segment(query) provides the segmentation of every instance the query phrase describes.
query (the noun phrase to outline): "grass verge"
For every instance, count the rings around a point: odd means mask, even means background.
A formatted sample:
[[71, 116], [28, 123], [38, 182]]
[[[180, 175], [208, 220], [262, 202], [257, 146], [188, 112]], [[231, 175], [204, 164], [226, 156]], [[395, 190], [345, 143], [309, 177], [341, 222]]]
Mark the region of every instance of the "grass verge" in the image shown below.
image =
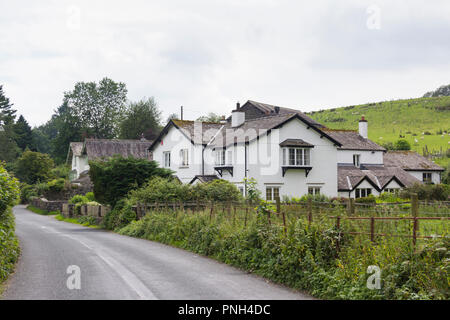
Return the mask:
[[25, 208], [28, 210], [33, 212], [37, 214], [44, 215], [56, 215], [61, 213], [58, 211], [54, 211], [50, 212], [36, 207], [31, 205], [29, 205]]
[[87, 216], [83, 216], [76, 218], [67, 218], [61, 215], [62, 214], [57, 214], [55, 217], [57, 220], [81, 225], [86, 227], [95, 228], [101, 228], [95, 223], [97, 223], [94, 217]]

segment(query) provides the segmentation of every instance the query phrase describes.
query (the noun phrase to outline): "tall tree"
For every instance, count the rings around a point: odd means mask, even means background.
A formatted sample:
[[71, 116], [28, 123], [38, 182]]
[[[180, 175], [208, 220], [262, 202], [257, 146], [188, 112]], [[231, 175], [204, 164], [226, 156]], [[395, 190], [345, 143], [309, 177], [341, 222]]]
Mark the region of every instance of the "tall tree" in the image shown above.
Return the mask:
[[46, 129], [51, 141], [51, 154], [57, 163], [63, 163], [66, 159], [67, 154], [70, 142], [82, 141], [82, 128], [79, 119], [71, 113], [69, 107], [65, 101], [56, 111], [51, 120], [50, 120]]
[[151, 98], [129, 103], [125, 114], [125, 118], [120, 125], [120, 139], [140, 139], [143, 134], [146, 139], [151, 140], [155, 139], [161, 129], [161, 111], [159, 110], [154, 98], [152, 96]]
[[15, 140], [17, 144], [20, 149], [24, 150], [28, 147], [29, 149], [33, 149], [33, 137], [32, 130], [28, 123], [23, 116], [21, 114], [15, 125], [14, 126]]
[[3, 85], [0, 85], [0, 125], [5, 124], [12, 123], [15, 119], [16, 115], [15, 117], [16, 110], [12, 109], [13, 104], [11, 104], [9, 98], [7, 98], [4, 94], [3, 89]]
[[94, 136], [98, 138], [114, 138], [118, 136], [118, 126], [123, 117], [125, 106], [127, 92], [126, 85], [120, 82], [115, 82], [108, 78], [104, 78], [98, 84], [94, 82], [79, 82], [75, 85], [74, 90], [65, 93], [64, 101], [67, 105], [71, 116], [79, 122], [78, 124], [86, 134]]

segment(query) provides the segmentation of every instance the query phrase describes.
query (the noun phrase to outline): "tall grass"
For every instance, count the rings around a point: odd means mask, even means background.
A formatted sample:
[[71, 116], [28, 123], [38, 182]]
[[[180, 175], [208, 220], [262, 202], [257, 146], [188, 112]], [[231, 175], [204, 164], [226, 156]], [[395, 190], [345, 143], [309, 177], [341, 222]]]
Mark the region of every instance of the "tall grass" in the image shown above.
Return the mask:
[[[293, 207], [286, 209], [285, 216], [273, 214], [269, 218], [267, 214], [243, 208], [231, 209], [217, 207], [212, 214], [209, 208], [195, 213], [183, 211], [162, 210], [149, 212], [145, 217], [126, 226], [117, 231], [122, 234], [160, 242], [180, 247], [218, 260], [265, 277], [296, 289], [305, 290], [318, 298], [339, 299], [449, 299], [449, 252], [450, 242], [448, 238], [427, 239], [413, 246], [411, 239], [398, 237], [376, 237], [374, 243], [365, 235], [358, 236], [347, 234], [354, 230], [361, 230], [366, 227], [347, 221], [337, 228], [331, 216], [345, 215], [345, 209], [338, 206], [315, 212], [311, 222], [304, 211]], [[375, 264], [382, 269], [382, 286], [380, 290], [367, 289], [367, 267]], [[408, 234], [411, 230], [408, 221], [400, 221], [390, 227], [389, 231]]]

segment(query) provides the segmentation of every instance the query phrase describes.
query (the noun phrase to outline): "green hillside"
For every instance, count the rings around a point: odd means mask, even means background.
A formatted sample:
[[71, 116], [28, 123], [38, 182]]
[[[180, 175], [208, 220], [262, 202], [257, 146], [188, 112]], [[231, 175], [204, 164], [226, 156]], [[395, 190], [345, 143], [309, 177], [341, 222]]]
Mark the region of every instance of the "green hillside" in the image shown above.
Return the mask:
[[369, 125], [369, 138], [377, 143], [382, 144], [389, 142], [394, 142], [401, 138], [406, 139], [411, 145], [412, 149], [422, 154], [427, 150], [431, 153], [443, 153], [443, 159], [436, 159], [436, 162], [445, 165], [448, 161], [445, 155], [450, 146], [450, 97], [445, 96], [441, 97], [423, 98], [390, 101], [337, 108], [307, 113], [310, 117], [332, 129], [358, 129], [358, 120], [364, 115]]

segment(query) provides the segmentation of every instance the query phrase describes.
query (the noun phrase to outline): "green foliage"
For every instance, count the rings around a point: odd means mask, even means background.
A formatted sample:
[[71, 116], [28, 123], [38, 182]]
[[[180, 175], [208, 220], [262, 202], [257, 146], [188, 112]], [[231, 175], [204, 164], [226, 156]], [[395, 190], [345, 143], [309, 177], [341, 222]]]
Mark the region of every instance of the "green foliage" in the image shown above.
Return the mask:
[[398, 139], [400, 140], [397, 140], [394, 146], [394, 150], [411, 150], [411, 146], [407, 140], [403, 139]]
[[314, 202], [331, 202], [331, 198], [327, 197], [326, 195], [320, 194], [315, 195], [307, 194], [308, 195], [304, 195], [301, 197], [286, 197], [288, 196], [283, 197], [283, 202], [288, 203], [305, 203], [310, 199]]
[[256, 179], [252, 178], [248, 179], [249, 178], [244, 178], [244, 182], [246, 186], [247, 192], [247, 199], [252, 203], [256, 203], [260, 201], [261, 197], [261, 192], [258, 188]]
[[98, 227], [96, 218], [92, 216], [82, 216], [75, 218], [67, 218], [65, 217], [60, 214], [59, 214], [55, 216], [57, 220], [81, 225], [86, 227], [95, 228], [100, 228]]
[[[211, 221], [208, 212], [193, 215], [189, 214], [160, 212], [152, 212], [139, 221], [133, 221], [117, 232], [126, 235], [156, 241], [186, 249], [199, 254], [210, 256], [220, 261], [260, 275], [278, 283], [282, 283], [296, 289], [306, 290], [316, 297], [327, 299], [449, 299], [448, 274], [449, 270], [448, 257], [450, 246], [450, 239], [430, 240], [415, 252], [409, 239], [395, 238], [382, 238], [373, 243], [354, 236], [341, 236], [339, 254], [336, 249], [337, 230], [318, 221], [310, 223], [305, 219], [295, 219], [290, 222], [286, 233], [277, 224], [268, 224], [266, 219], [250, 219], [245, 228], [243, 224], [236, 224], [224, 217], [217, 217]], [[366, 285], [368, 276], [366, 270], [369, 265], [378, 265], [382, 271], [382, 290], [369, 290]], [[266, 203], [266, 209], [274, 205]]]
[[[19, 245], [18, 240], [15, 234], [15, 229], [14, 216], [9, 208], [2, 213], [0, 211], [0, 284], [6, 280], [8, 276], [12, 272], [17, 261], [20, 253], [20, 249]], [[0, 202], [4, 201], [0, 196]], [[1, 180], [1, 172], [0, 174], [0, 182]]]
[[115, 82], [108, 78], [103, 78], [98, 84], [95, 82], [77, 82], [73, 90], [65, 93], [64, 102], [69, 106], [68, 111], [70, 115], [75, 121], [77, 127], [81, 128], [82, 132], [101, 138], [111, 139], [118, 136], [118, 126], [124, 113], [127, 92], [126, 85], [120, 82]]
[[54, 194], [63, 191], [65, 187], [65, 179], [61, 178], [57, 179], [55, 179], [48, 182], [47, 183], [47, 191]]
[[39, 195], [38, 194], [34, 185], [30, 185], [23, 183], [21, 185], [20, 191], [21, 189], [21, 196], [20, 194], [21, 203], [24, 204], [28, 203], [33, 199], [31, 198], [36, 197]]
[[161, 113], [154, 98], [152, 97], [148, 99], [144, 99], [137, 102], [131, 102], [127, 107], [124, 120], [120, 124], [120, 133], [119, 137], [122, 139], [141, 139], [142, 133], [147, 140], [154, 140], [160, 132], [161, 126], [160, 124], [161, 120]]
[[62, 178], [66, 180], [68, 180], [69, 176], [69, 173], [71, 169], [68, 165], [60, 165], [52, 169], [51, 170], [51, 176], [57, 179], [58, 178]]
[[21, 115], [17, 121], [14, 126], [15, 140], [18, 146], [21, 150], [32, 149], [33, 149], [33, 137], [32, 130], [30, 126], [23, 116]]
[[27, 208], [27, 210], [29, 210], [35, 213], [42, 215], [56, 215], [61, 213], [58, 211], [50, 211], [50, 212], [36, 207], [31, 205], [28, 205]]
[[85, 196], [88, 200], [89, 201], [91, 202], [96, 201], [95, 198], [94, 193], [92, 192], [87, 192]]
[[[401, 136], [408, 141], [411, 146], [412, 150], [423, 154], [423, 150], [426, 146], [429, 152], [438, 151], [442, 148], [444, 152], [448, 149], [450, 115], [449, 109], [450, 101], [450, 97], [445, 96], [441, 97], [424, 98], [388, 101], [341, 108], [337, 108], [333, 111], [329, 110], [318, 111], [307, 114], [315, 120], [332, 129], [344, 129], [357, 130], [359, 121], [363, 114], [369, 122], [369, 138], [383, 146], [390, 142], [392, 146]], [[443, 135], [421, 135], [426, 131], [434, 133], [437, 129], [442, 130]], [[332, 120], [338, 118], [345, 119], [345, 121], [335, 122]]]
[[110, 230], [114, 230], [118, 228], [121, 228], [127, 225], [136, 220], [136, 213], [132, 210], [132, 206], [130, 201], [126, 199], [122, 199], [117, 202], [113, 210], [108, 213], [103, 220], [102, 227]]
[[132, 190], [140, 187], [149, 179], [154, 176], [169, 177], [173, 174], [170, 170], [159, 168], [157, 163], [153, 161], [148, 161], [144, 159], [126, 158], [117, 156], [105, 161], [89, 161], [90, 169], [89, 174], [94, 186], [94, 193], [97, 201], [114, 206], [117, 201], [125, 197]]
[[2, 163], [0, 161], [0, 219], [2, 216], [9, 207], [15, 205], [19, 199], [20, 194], [19, 187], [19, 182], [5, 170]]
[[206, 116], [202, 116], [196, 119], [196, 121], [207, 122], [219, 123], [222, 119], [222, 116], [216, 114], [212, 112], [211, 112]]
[[147, 182], [142, 188], [130, 191], [130, 200], [134, 203], [174, 202], [201, 201], [213, 201], [217, 202], [238, 201], [242, 198], [239, 190], [230, 182], [223, 180], [215, 180], [205, 184], [200, 184], [193, 185], [183, 184], [174, 179], [158, 177], [154, 177]]
[[44, 182], [48, 181], [51, 177], [51, 170], [54, 166], [54, 162], [47, 154], [43, 154], [36, 152], [29, 151], [25, 151], [22, 155], [17, 161], [16, 166], [16, 176], [23, 182], [30, 184], [34, 184], [38, 182]]
[[357, 198], [355, 201], [355, 202], [360, 203], [375, 204], [376, 202], [376, 197], [374, 195], [370, 194], [369, 196], [365, 197]]
[[400, 192], [400, 196], [403, 198], [411, 198], [411, 194], [416, 193], [420, 200], [429, 200], [448, 201], [450, 194], [450, 186], [445, 184], [434, 185], [430, 184], [416, 184], [413, 186], [405, 189]]

